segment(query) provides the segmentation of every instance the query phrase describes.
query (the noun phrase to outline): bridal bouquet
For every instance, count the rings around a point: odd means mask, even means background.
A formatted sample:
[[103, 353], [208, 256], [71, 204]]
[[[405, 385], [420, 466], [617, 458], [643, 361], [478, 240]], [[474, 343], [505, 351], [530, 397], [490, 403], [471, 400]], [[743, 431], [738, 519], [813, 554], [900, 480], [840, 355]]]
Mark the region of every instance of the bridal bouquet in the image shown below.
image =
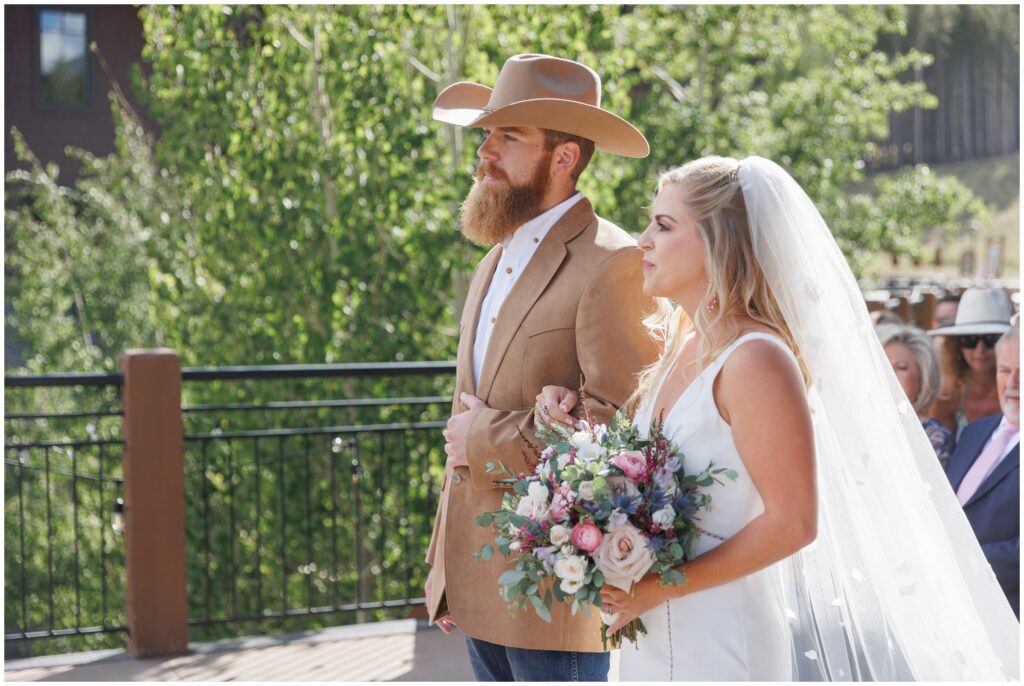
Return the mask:
[[[490, 559], [496, 550], [516, 564], [498, 579], [501, 594], [514, 611], [530, 605], [543, 620], [550, 622], [552, 601], [571, 602], [572, 615], [580, 611], [589, 616], [589, 604], [601, 609], [600, 588], [607, 583], [627, 591], [647, 573], [660, 574], [662, 584], [685, 584], [685, 576], [674, 567], [692, 558], [699, 532], [697, 514], [709, 508], [711, 497], [699, 490], [726, 476], [735, 481], [735, 471], [708, 467], [698, 473], [686, 474], [683, 457], [663, 435], [661, 421], [655, 422], [648, 439], [642, 439], [626, 415], [616, 413], [609, 425], [594, 425], [589, 414], [577, 431], [554, 425], [539, 425], [537, 434], [548, 446], [534, 455], [533, 472], [502, 480], [513, 489], [504, 495], [501, 510], [478, 515], [477, 525], [495, 527], [497, 537], [475, 554], [480, 559]], [[647, 631], [639, 617], [610, 636], [607, 630], [618, 618], [602, 613], [602, 643], [618, 647], [624, 637], [634, 641]], [[503, 464], [488, 464], [489, 471], [510, 473]]]

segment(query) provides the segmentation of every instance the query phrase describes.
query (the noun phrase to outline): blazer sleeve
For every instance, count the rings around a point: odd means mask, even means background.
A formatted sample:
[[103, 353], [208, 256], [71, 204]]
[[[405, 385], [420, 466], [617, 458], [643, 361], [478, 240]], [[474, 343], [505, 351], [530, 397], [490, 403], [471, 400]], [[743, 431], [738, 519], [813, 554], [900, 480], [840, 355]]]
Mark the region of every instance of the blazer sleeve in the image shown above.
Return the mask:
[[[634, 391], [639, 371], [657, 357], [658, 347], [643, 325], [642, 319], [654, 309], [653, 301], [642, 293], [642, 253], [637, 247], [626, 247], [615, 252], [598, 267], [583, 290], [577, 311], [575, 326], [576, 353], [583, 376], [587, 408], [596, 421], [606, 422]], [[488, 472], [487, 464], [500, 462], [517, 474], [526, 471], [529, 448], [524, 442], [524, 437], [539, 450], [544, 447], [536, 437], [533, 408], [517, 411], [486, 409], [480, 412], [471, 424], [467, 447], [467, 456], [472, 484], [478, 489], [496, 488], [492, 481], [503, 476]], [[578, 407], [574, 414], [583, 416]]]
[[984, 553], [998, 579], [1019, 579], [1020, 548], [1018, 536], [1008, 539], [983, 543], [981, 545]]

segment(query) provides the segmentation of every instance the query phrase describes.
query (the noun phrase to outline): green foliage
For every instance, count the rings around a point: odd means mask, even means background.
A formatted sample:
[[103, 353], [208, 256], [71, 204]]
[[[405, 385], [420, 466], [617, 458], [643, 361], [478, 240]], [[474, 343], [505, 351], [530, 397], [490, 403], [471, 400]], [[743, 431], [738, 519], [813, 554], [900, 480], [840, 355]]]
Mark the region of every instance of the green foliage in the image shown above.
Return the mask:
[[[158, 138], [146, 133], [123, 100], [112, 97], [117, 151], [103, 158], [72, 150], [84, 166], [73, 189], [58, 186], [56, 167], [41, 165], [14, 131], [15, 150], [28, 169], [8, 175], [5, 193], [7, 320], [31, 371], [115, 370], [125, 348], [166, 346], [178, 351], [184, 366], [447, 359], [456, 353], [458, 311], [469, 272], [482, 252], [460, 238], [457, 206], [470, 184], [480, 132], [433, 123], [430, 106], [441, 88], [460, 79], [492, 83], [508, 55], [544, 51], [584, 61], [603, 76], [603, 106], [635, 123], [651, 140], [652, 156], [635, 161], [598, 154], [580, 183], [601, 214], [634, 232], [642, 230], [658, 173], [701, 155], [761, 155], [781, 161], [808, 190], [856, 267], [865, 252], [917, 253], [924, 231], [950, 230], [983, 210], [959, 185], [916, 168], [879, 184], [872, 195], [845, 196], [842, 189], [863, 179], [864, 160], [887, 134], [890, 112], [935, 105], [935, 97], [900, 76], [930, 59], [914, 51], [890, 57], [878, 48], [879, 35], [907, 32], [907, 10], [877, 6], [640, 5], [256, 6], [160, 5], [141, 8], [147, 69], [135, 72], [135, 88], [159, 127]], [[426, 570], [422, 561], [444, 462], [437, 435], [358, 441], [338, 452], [328, 438], [284, 440], [273, 446], [195, 438], [186, 444], [189, 551], [189, 559], [190, 617], [255, 611], [260, 593], [271, 607], [418, 596]], [[65, 524], [68, 485], [40, 485], [37, 469], [44, 457], [34, 452], [25, 464], [8, 462], [5, 484], [8, 523], [20, 520], [14, 505], [31, 492], [25, 525], [6, 528], [5, 597], [17, 599], [25, 570], [31, 626], [47, 622], [48, 563], [57, 574], [56, 611], [70, 613], [66, 552], [75, 550], [93, 561], [100, 550], [111, 567], [84, 583], [86, 617], [95, 617], [97, 583], [112, 582], [109, 602], [117, 605], [117, 543], [99, 537], [114, 492], [82, 493], [87, 535], [75, 546]], [[451, 394], [450, 379], [233, 383], [185, 385], [185, 404]], [[338, 411], [188, 415], [185, 434], [204, 437], [220, 431], [444, 419], [443, 405], [422, 413], [385, 407]], [[96, 409], [97, 401], [79, 389], [5, 393], [10, 409]], [[13, 432], [26, 440], [83, 434], [43, 419]], [[53, 520], [59, 532], [40, 534], [48, 493], [63, 509]], [[242, 626], [249, 632], [296, 629], [291, 619]], [[97, 472], [103, 459], [83, 452], [77, 470]], [[23, 607], [8, 601], [5, 622], [16, 626]], [[118, 438], [117, 422], [103, 420], [99, 437]], [[218, 635], [215, 629], [195, 629], [193, 640]], [[498, 537], [494, 547], [508, 555], [509, 539]], [[346, 471], [358, 459], [359, 482]], [[944, 31], [958, 24], [937, 18]]]

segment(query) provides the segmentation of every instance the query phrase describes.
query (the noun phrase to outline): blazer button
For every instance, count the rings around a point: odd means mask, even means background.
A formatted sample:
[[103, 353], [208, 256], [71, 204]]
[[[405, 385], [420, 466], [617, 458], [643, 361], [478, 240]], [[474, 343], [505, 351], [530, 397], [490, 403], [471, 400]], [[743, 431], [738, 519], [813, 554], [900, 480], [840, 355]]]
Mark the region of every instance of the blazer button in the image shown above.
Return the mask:
[[462, 476], [459, 472], [455, 472], [452, 477], [452, 481], [457, 484], [461, 482], [462, 480]]

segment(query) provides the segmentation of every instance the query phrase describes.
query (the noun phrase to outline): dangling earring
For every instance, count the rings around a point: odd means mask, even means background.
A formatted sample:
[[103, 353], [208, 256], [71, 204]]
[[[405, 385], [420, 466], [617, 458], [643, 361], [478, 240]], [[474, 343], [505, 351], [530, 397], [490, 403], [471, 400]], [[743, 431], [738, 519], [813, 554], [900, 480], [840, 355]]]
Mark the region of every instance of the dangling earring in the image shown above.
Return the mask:
[[719, 303], [717, 295], [713, 294], [711, 298], [708, 301], [706, 305], [707, 311], [710, 313], [714, 311], [718, 307]]

